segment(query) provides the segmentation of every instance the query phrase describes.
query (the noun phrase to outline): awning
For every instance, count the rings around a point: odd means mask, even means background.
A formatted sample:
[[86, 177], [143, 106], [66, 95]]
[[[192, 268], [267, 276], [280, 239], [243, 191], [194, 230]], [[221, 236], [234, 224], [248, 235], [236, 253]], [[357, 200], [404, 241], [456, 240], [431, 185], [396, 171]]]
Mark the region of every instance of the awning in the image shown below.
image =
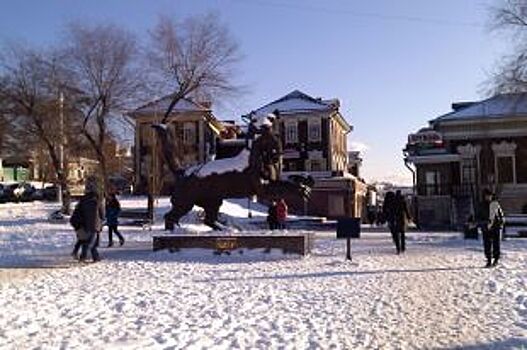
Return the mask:
[[434, 155], [412, 156], [408, 156], [405, 160], [414, 164], [426, 164], [445, 163], [456, 162], [460, 161], [460, 154], [436, 154]]

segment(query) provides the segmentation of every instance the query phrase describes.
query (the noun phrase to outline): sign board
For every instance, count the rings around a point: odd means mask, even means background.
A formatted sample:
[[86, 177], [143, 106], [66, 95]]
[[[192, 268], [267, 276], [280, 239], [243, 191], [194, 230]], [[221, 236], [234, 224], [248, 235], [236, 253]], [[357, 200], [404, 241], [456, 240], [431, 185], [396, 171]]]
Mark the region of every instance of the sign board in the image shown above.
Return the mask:
[[360, 238], [361, 227], [360, 224], [361, 221], [360, 218], [340, 218], [337, 222], [337, 239]]
[[442, 145], [443, 143], [442, 135], [436, 131], [431, 130], [427, 131], [424, 131], [408, 135], [408, 144], [413, 145]]

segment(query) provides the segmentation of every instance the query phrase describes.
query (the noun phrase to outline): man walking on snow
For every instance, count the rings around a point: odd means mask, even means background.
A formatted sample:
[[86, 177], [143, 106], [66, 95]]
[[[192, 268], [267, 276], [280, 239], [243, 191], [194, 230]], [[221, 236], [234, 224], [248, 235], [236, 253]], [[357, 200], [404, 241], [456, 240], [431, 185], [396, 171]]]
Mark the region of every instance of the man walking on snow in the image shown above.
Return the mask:
[[501, 255], [500, 246], [501, 231], [504, 223], [504, 215], [501, 207], [492, 192], [487, 189], [485, 189], [483, 193], [483, 199], [479, 207], [479, 213], [478, 217], [482, 231], [485, 257], [486, 257], [487, 261], [486, 267], [496, 266], [498, 263]]

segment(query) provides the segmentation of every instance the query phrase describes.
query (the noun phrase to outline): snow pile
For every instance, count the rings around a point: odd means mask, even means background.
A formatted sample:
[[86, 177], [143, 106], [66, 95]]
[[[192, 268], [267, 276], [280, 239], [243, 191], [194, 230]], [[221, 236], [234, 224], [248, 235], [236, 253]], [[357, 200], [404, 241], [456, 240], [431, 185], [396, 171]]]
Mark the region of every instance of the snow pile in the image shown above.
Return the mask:
[[[314, 231], [303, 230], [295, 232], [316, 234], [313, 256], [303, 258], [255, 252], [247, 255], [216, 256], [206, 251], [174, 253], [151, 251], [151, 232], [131, 227], [121, 227], [127, 241], [123, 248], [101, 249], [103, 261], [97, 264], [77, 265], [67, 257], [74, 239], [68, 225], [45, 223], [45, 215], [54, 206], [41, 203], [0, 205], [0, 258], [17, 250], [42, 250], [71, 263], [59, 266], [68, 268], [41, 269], [18, 275], [10, 270], [0, 270], [0, 348], [137, 349], [203, 348], [212, 349], [253, 348], [418, 349], [447, 348], [520, 349], [527, 345], [527, 240], [511, 239], [503, 242], [503, 263], [495, 269], [483, 269], [484, 260], [480, 241], [463, 241], [457, 233], [440, 234], [409, 233], [406, 255], [396, 256], [388, 231], [366, 233], [352, 244], [353, 264], [345, 261], [345, 242], [335, 240], [335, 231], [321, 227]], [[223, 215], [247, 230], [250, 226], [245, 201], [226, 201]], [[182, 226], [197, 225], [197, 211], [193, 211]], [[123, 200], [123, 206], [145, 206], [142, 200]], [[256, 220], [262, 220], [266, 208], [256, 206]], [[168, 199], [161, 199], [158, 205], [164, 210], [168, 209]]]
[[187, 169], [185, 173], [186, 176], [194, 175], [200, 177], [205, 177], [214, 174], [221, 174], [234, 171], [241, 172], [247, 168], [248, 168], [249, 164], [250, 151], [244, 148], [237, 156], [230, 158], [220, 159], [211, 161], [202, 165], [194, 166]]

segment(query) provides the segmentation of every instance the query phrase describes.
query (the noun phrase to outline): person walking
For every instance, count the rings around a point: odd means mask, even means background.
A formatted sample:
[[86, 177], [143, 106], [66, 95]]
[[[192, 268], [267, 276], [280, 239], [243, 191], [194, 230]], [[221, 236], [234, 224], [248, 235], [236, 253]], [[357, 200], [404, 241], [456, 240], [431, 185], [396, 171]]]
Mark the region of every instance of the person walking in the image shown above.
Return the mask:
[[267, 222], [270, 230], [274, 230], [278, 228], [277, 209], [277, 203], [274, 199], [268, 209], [268, 211]]
[[483, 192], [483, 198], [479, 206], [479, 210], [478, 219], [482, 232], [484, 248], [484, 252], [487, 262], [485, 266], [488, 268], [497, 265], [501, 256], [500, 243], [500, 237], [504, 222], [504, 214], [502, 209], [494, 194], [490, 190], [486, 189]]
[[81, 261], [86, 261], [88, 252], [89, 251], [94, 262], [100, 261], [100, 257], [97, 249], [99, 242], [99, 234], [102, 229], [102, 226], [104, 218], [104, 206], [98, 195], [98, 188], [96, 178], [91, 177], [86, 180], [85, 193], [81, 198], [75, 209], [79, 212], [79, 221], [81, 224], [81, 228], [84, 232], [86, 239], [80, 243], [81, 253], [79, 259]]
[[78, 202], [70, 218], [70, 223], [75, 231], [76, 237], [76, 242], [73, 250], [71, 254], [74, 259], [77, 260], [79, 259], [78, 253], [82, 246], [84, 244], [88, 243], [89, 238], [84, 229], [81, 214]]
[[118, 230], [118, 217], [121, 211], [121, 207], [118, 199], [115, 193], [111, 193], [108, 197], [106, 201], [106, 221], [108, 228], [108, 247], [113, 247], [113, 232], [118, 236], [120, 247], [124, 244], [125, 240], [121, 233]]
[[394, 197], [393, 206], [393, 235], [396, 247], [397, 253], [398, 254], [406, 252], [405, 235], [407, 229], [408, 223], [411, 219], [411, 216], [406, 201], [402, 195], [400, 190], [397, 190]]
[[395, 193], [389, 190], [385, 195], [382, 211], [384, 219], [387, 225], [392, 237], [392, 239], [396, 247], [397, 253], [401, 252], [400, 251], [400, 242], [397, 236], [396, 238], [395, 223]]
[[280, 229], [285, 229], [285, 224], [288, 214], [288, 207], [284, 199], [282, 197], [277, 204], [276, 208], [278, 227]]

